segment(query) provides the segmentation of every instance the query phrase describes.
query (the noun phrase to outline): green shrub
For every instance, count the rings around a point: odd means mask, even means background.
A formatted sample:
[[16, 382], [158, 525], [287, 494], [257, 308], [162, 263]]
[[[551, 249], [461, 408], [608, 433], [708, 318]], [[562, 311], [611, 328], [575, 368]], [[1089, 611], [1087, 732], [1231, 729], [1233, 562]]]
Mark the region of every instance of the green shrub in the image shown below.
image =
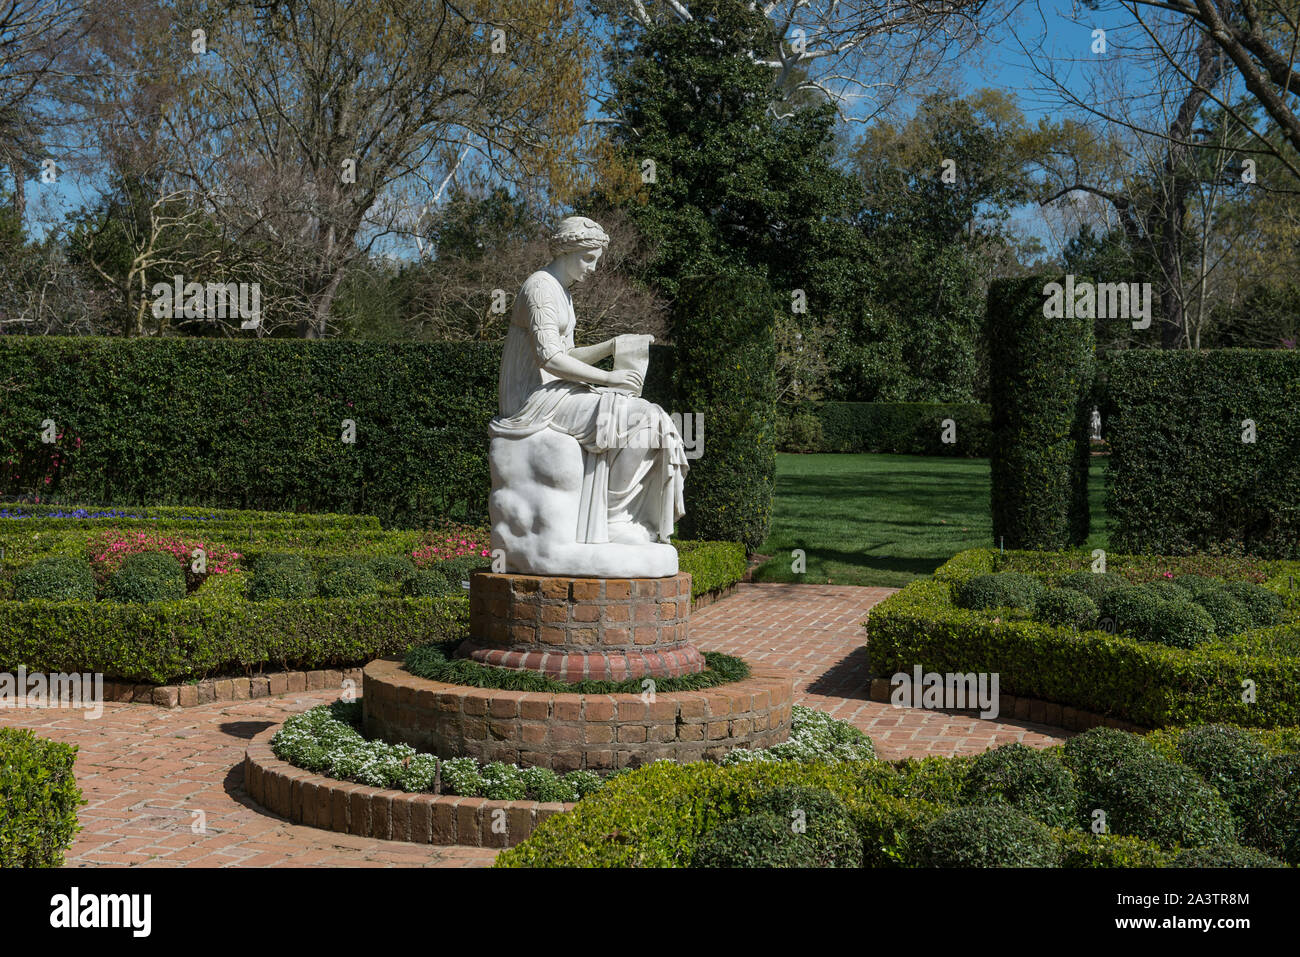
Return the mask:
[[791, 868], [818, 866], [810, 841], [793, 831], [789, 822], [772, 813], [757, 813], [725, 822], [702, 836], [692, 866], [700, 868]]
[[791, 413], [778, 413], [775, 420], [776, 446], [778, 451], [801, 453], [826, 452], [822, 423], [816, 415], [806, 411], [798, 410]]
[[757, 802], [756, 809], [773, 815], [801, 835], [810, 846], [811, 867], [861, 868], [863, 861], [862, 841], [844, 804], [831, 792], [823, 788], [788, 786], [775, 788]]
[[1103, 594], [1098, 604], [1102, 621], [1109, 619], [1108, 631], [1130, 632], [1138, 636], [1146, 636], [1159, 627], [1159, 621], [1164, 600], [1152, 589], [1139, 586], [1129, 586], [1113, 589]]
[[328, 563], [321, 571], [318, 586], [318, 593], [323, 598], [348, 598], [372, 595], [378, 591], [378, 583], [365, 563], [355, 559], [338, 559]]
[[1173, 868], [1274, 868], [1286, 866], [1282, 863], [1257, 850], [1232, 843], [1220, 843], [1214, 845], [1181, 849], [1170, 857], [1166, 866]]
[[914, 865], [922, 867], [1055, 867], [1060, 865], [1062, 852], [1050, 829], [1040, 822], [1006, 805], [955, 808], [923, 827], [917, 837], [912, 852]]
[[1156, 641], [1176, 648], [1193, 648], [1213, 638], [1215, 634], [1214, 620], [1200, 605], [1184, 600], [1172, 600], [1159, 603], [1155, 619], [1139, 636], [1146, 640]]
[[1086, 828], [1092, 825], [1094, 811], [1102, 807], [1106, 799], [1106, 784], [1117, 768], [1130, 762], [1155, 757], [1151, 747], [1143, 738], [1128, 732], [1108, 727], [1094, 727], [1068, 740], [1062, 750], [1062, 762], [1074, 777], [1076, 783], [1081, 824]]
[[263, 555], [257, 562], [248, 590], [249, 599], [255, 601], [274, 599], [299, 599], [312, 597], [316, 591], [316, 580], [309, 562], [300, 555], [280, 553]]
[[973, 759], [965, 779], [965, 797], [969, 802], [979, 804], [1006, 804], [1050, 826], [1069, 827], [1075, 823], [1078, 812], [1078, 794], [1072, 776], [1055, 756], [1017, 743], [1013, 743], [985, 751]]
[[1035, 618], [1048, 624], [1080, 630], [1095, 628], [1099, 617], [1098, 605], [1084, 593], [1064, 588], [1047, 592], [1038, 599], [1034, 609]]
[[378, 556], [368, 560], [366, 564], [368, 571], [381, 584], [400, 585], [417, 572], [413, 561], [408, 556]]
[[1240, 815], [1250, 792], [1257, 782], [1268, 757], [1267, 749], [1247, 732], [1235, 727], [1219, 724], [1206, 724], [1187, 730], [1177, 739], [1177, 749], [1180, 760], [1197, 773], [1220, 793], [1234, 813]]
[[1155, 842], [1162, 847], [1197, 846], [1235, 840], [1235, 828], [1229, 807], [1217, 793], [1188, 768], [1159, 758], [1143, 757], [1122, 762], [1100, 784], [1096, 807], [1104, 811], [1107, 829], [1114, 833], [1138, 837]]
[[1057, 835], [1062, 851], [1061, 866], [1065, 868], [1109, 868], [1158, 867], [1164, 865], [1166, 858], [1160, 848], [1152, 842], [1132, 837], [1105, 833], [1095, 834], [1090, 831], [1058, 830]]
[[[1266, 557], [1300, 557], [1300, 516], [1294, 505], [1300, 498], [1300, 425], [1295, 398], [1300, 384], [1300, 353], [1283, 350], [1170, 350], [1130, 349], [1115, 353], [1106, 363], [1107, 387], [1102, 409], [1111, 453], [1107, 466], [1106, 500], [1112, 549], [1168, 555], [1235, 550]], [[1248, 418], [1255, 423], [1256, 441], [1243, 442], [1243, 421]], [[1177, 411], [1171, 412], [1170, 399], [1177, 396]]]
[[1054, 548], [1085, 542], [1089, 531], [1088, 474], [1090, 459], [1089, 429], [1094, 375], [1094, 336], [1092, 319], [1045, 316], [1045, 287], [1054, 277], [1039, 275], [991, 282], [987, 299], [987, 334], [989, 369], [991, 507], [994, 539], [1011, 548]]
[[56, 601], [92, 601], [96, 598], [94, 577], [86, 560], [67, 556], [58, 556], [43, 559], [17, 572], [14, 577], [14, 598], [19, 601], [37, 599]]
[[444, 575], [434, 571], [422, 569], [403, 581], [402, 586], [403, 594], [412, 597], [449, 597], [466, 594], [459, 582], [453, 582]]
[[1032, 609], [1045, 590], [1043, 583], [1032, 576], [1013, 572], [974, 576], [954, 588], [954, 599], [959, 607], [978, 610], [1006, 607]]
[[[988, 455], [990, 412], [988, 405], [972, 403], [910, 403], [826, 401], [802, 405], [791, 417], [808, 416], [818, 423], [818, 430], [809, 429], [808, 448], [789, 449], [793, 451], [872, 453], [976, 457]], [[956, 442], [944, 442], [945, 420], [953, 420]], [[819, 444], [811, 445], [814, 434], [820, 438]], [[778, 436], [778, 448], [786, 449]]]
[[1226, 584], [1226, 589], [1244, 605], [1253, 624], [1257, 627], [1266, 627], [1279, 623], [1282, 619], [1286, 606], [1285, 599], [1275, 592], [1248, 581], [1231, 581]]
[[1191, 596], [1191, 601], [1207, 613], [1212, 623], [1214, 634], [1227, 636], [1249, 629], [1254, 625], [1246, 606], [1228, 591], [1222, 588], [1202, 587], [1199, 593]]
[[774, 396], [775, 345], [772, 318], [777, 303], [765, 280], [751, 272], [687, 278], [680, 283], [674, 303], [673, 326], [677, 348], [673, 369], [673, 408], [685, 414], [704, 412], [707, 432], [707, 453], [691, 462], [684, 494], [691, 506], [678, 525], [682, 538], [741, 542], [752, 551], [766, 539], [770, 524], [775, 471]]
[[1076, 571], [1063, 576], [1060, 581], [1060, 587], [1082, 593], [1091, 599], [1095, 603], [1100, 602], [1102, 595], [1113, 589], [1127, 587], [1129, 583], [1121, 576], [1109, 573], [1096, 573], [1088, 571]]
[[679, 570], [692, 576], [692, 598], [720, 590], [738, 582], [745, 576], [748, 564], [745, 545], [738, 542], [716, 542], [673, 540], [673, 544], [679, 554]]
[[186, 594], [185, 574], [180, 564], [172, 555], [161, 552], [141, 552], [129, 556], [123, 563], [120, 569], [109, 578], [106, 590], [106, 597], [119, 602], [132, 603], [175, 601], [184, 598]]
[[38, 737], [27, 729], [0, 728], [0, 867], [62, 867], [65, 853], [80, 828], [77, 819], [77, 808], [85, 802], [73, 776], [77, 747]]
[[1271, 756], [1266, 763], [1255, 786], [1251, 789], [1247, 811], [1243, 816], [1243, 841], [1251, 846], [1293, 865], [1300, 866], [1300, 754], [1288, 753]]

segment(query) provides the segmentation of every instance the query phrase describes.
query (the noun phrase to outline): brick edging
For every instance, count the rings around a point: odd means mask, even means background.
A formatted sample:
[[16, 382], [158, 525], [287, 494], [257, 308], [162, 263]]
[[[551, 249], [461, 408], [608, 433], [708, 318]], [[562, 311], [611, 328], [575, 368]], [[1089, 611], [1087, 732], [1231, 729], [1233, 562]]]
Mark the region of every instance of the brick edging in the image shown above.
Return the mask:
[[249, 742], [244, 761], [244, 789], [251, 799], [264, 808], [297, 824], [364, 837], [443, 846], [452, 845], [498, 848], [513, 847], [530, 835], [543, 820], [573, 808], [573, 803], [494, 800], [381, 789], [330, 778], [295, 767], [277, 758], [268, 743], [278, 727], [266, 728]]
[[353, 682], [352, 687], [359, 693], [361, 687], [363, 667], [345, 669], [272, 672], [250, 677], [205, 679], [193, 684], [167, 685], [136, 684], [105, 680], [103, 687], [104, 702], [148, 704], [167, 708], [192, 707], [213, 702], [239, 701], [293, 693], [322, 690], [343, 689], [345, 680]]
[[[999, 709], [998, 720], [1011, 718], [1073, 731], [1084, 731], [1094, 727], [1105, 726], [1138, 733], [1144, 733], [1152, 729], [1109, 716], [1042, 699], [1004, 694], [998, 696]], [[881, 703], [890, 703], [892, 690], [889, 679], [880, 677], [870, 679], [869, 700]]]

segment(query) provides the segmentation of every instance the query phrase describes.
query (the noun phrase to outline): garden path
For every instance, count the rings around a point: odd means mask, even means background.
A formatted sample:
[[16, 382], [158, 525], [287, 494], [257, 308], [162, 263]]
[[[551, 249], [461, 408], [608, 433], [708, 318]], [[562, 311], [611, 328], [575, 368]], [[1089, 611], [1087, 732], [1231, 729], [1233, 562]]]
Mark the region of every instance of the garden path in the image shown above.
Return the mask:
[[[362, 838], [296, 825], [262, 811], [244, 792], [242, 759], [246, 741], [288, 715], [337, 698], [338, 691], [319, 691], [237, 702], [220, 702], [169, 711], [148, 705], [106, 703], [100, 720], [86, 720], [80, 711], [32, 708], [0, 709], [0, 725], [27, 727], [46, 737], [79, 745], [77, 779], [89, 804], [78, 815], [84, 828], [67, 855], [68, 865], [215, 866], [486, 866], [496, 857], [493, 849], [429, 846]], [[1062, 739], [1064, 731], [1017, 721], [991, 721], [959, 714], [894, 708], [868, 699], [861, 624], [871, 607], [897, 589], [826, 585], [745, 583], [729, 597], [692, 615], [692, 638], [702, 649], [726, 652], [790, 669], [796, 674], [796, 701], [853, 723], [872, 737], [882, 758], [973, 753], [1012, 741], [1043, 747]]]

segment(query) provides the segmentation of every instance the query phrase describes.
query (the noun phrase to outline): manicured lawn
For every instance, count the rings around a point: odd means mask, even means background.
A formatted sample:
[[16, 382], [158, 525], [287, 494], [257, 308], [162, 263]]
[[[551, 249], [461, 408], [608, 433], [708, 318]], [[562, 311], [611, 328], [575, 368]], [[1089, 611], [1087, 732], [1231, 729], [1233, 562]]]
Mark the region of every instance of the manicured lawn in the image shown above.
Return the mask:
[[[772, 531], [760, 552], [773, 557], [755, 571], [755, 580], [849, 584], [899, 587], [916, 578], [927, 576], [959, 550], [993, 544], [989, 504], [989, 473], [987, 460], [875, 454], [779, 454]], [[1090, 490], [1093, 530], [1089, 547], [1105, 546], [1105, 522], [1101, 460], [1095, 460], [1091, 473]], [[806, 552], [806, 573], [798, 574], [791, 570], [794, 548]]]

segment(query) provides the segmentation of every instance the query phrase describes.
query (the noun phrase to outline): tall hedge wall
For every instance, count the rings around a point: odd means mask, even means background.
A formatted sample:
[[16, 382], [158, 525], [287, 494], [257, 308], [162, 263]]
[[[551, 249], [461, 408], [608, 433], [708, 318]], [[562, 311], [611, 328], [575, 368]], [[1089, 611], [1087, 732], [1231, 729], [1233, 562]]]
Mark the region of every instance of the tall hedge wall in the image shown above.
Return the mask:
[[991, 429], [990, 433], [991, 504], [994, 542], [1003, 541], [1006, 548], [1056, 548], [1085, 542], [1089, 532], [1088, 473], [1090, 447], [1088, 435], [1095, 372], [1093, 327], [1091, 318], [1049, 318], [1044, 315], [1044, 286], [1058, 277], [1040, 275], [996, 281], [989, 286], [987, 321], [990, 374]]
[[[1170, 554], [1215, 550], [1281, 558], [1300, 558], [1300, 353], [1290, 351], [1230, 350], [1200, 352], [1131, 350], [1114, 355], [1104, 365], [1107, 387], [1102, 408], [1105, 433], [1111, 447], [1106, 486], [1110, 541], [1115, 549]], [[1243, 441], [1247, 419], [1254, 423], [1254, 442]]]
[[[440, 517], [475, 519], [485, 516], [490, 477], [486, 459], [486, 423], [496, 411], [500, 347], [492, 344], [384, 344], [342, 341], [0, 337], [0, 498], [37, 495], [42, 502], [91, 502], [122, 506], [171, 504], [378, 515], [388, 525], [416, 526]], [[672, 348], [655, 347], [646, 396], [671, 410]], [[727, 414], [712, 423], [718, 451], [727, 448]], [[355, 444], [343, 442], [345, 418], [355, 422]], [[54, 443], [41, 441], [47, 420], [53, 424]], [[706, 411], [702, 395], [692, 394], [693, 410]], [[705, 500], [687, 501], [690, 510], [711, 507]]]
[[684, 279], [675, 304], [674, 333], [677, 344], [674, 374], [674, 406], [684, 414], [704, 413], [703, 456], [692, 461], [685, 492], [686, 510], [679, 532], [686, 538], [741, 541], [752, 551], [766, 538], [770, 523], [775, 471], [774, 375], [775, 347], [773, 332], [774, 299], [765, 281], [744, 273]]

